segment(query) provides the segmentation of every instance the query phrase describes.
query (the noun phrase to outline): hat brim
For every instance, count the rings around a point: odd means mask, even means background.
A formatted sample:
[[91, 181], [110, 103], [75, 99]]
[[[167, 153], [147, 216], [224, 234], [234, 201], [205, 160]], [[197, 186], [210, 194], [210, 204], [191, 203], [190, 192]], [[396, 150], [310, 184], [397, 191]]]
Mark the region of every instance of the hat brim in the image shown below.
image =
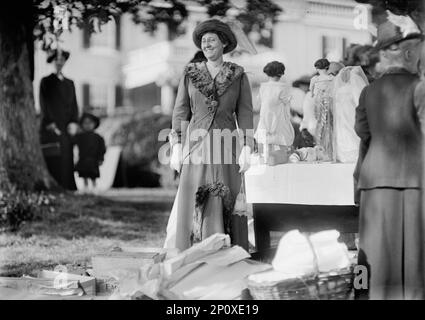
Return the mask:
[[385, 41], [378, 41], [374, 47], [377, 50], [383, 50], [394, 44], [397, 44], [407, 40], [415, 39], [419, 39], [424, 40], [425, 36], [423, 34], [419, 33], [414, 33], [404, 37], [400, 35], [392, 38]]
[[223, 34], [228, 40], [228, 44], [224, 48], [223, 53], [227, 53], [232, 51], [236, 48], [237, 44], [237, 40], [234, 34], [228, 25], [218, 20], [212, 19], [213, 20], [208, 20], [201, 23], [196, 27], [193, 33], [193, 40], [196, 46], [201, 50], [201, 43], [202, 37], [205, 33], [210, 32], [219, 32]]

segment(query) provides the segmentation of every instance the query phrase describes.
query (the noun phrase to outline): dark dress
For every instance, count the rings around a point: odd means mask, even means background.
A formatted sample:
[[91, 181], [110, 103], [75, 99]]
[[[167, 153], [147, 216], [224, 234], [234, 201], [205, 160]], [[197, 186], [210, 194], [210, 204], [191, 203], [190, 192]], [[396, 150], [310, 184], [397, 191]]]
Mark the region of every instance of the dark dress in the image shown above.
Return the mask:
[[[60, 143], [60, 153], [52, 155], [44, 155], [45, 161], [49, 172], [62, 187], [69, 190], [77, 190], [74, 177], [73, 148], [71, 138], [67, 132], [67, 126], [71, 123], [78, 123], [78, 108], [77, 104], [74, 84], [72, 80], [65, 78], [61, 81], [54, 73], [41, 79], [40, 90], [41, 124], [40, 131], [40, 139], [42, 144], [56, 143]], [[46, 128], [54, 122], [57, 127], [62, 133], [59, 137]]]
[[414, 101], [414, 92], [420, 78], [403, 69], [396, 68], [389, 71], [362, 91], [356, 113], [355, 129], [361, 140], [359, 161], [355, 176], [360, 191], [359, 258], [358, 264], [368, 268], [369, 282], [369, 291], [358, 291], [359, 298], [368, 297], [372, 299], [424, 299], [424, 273], [425, 217], [421, 207], [422, 138], [419, 111]]
[[100, 135], [94, 132], [85, 132], [78, 134], [75, 138], [75, 142], [78, 147], [79, 153], [79, 159], [75, 169], [78, 173], [80, 177], [85, 178], [95, 179], [100, 176], [99, 171], [99, 166], [101, 162], [103, 162], [105, 151], [106, 153], [106, 148], [104, 140]]

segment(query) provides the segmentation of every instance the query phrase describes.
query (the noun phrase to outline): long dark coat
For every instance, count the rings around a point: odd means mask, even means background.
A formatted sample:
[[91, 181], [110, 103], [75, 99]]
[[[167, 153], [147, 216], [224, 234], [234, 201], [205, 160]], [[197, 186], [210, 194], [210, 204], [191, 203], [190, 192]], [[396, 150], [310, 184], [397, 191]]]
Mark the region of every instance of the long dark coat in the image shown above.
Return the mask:
[[403, 69], [397, 68], [389, 71], [362, 91], [356, 113], [355, 129], [361, 140], [360, 155], [356, 173], [357, 187], [360, 191], [359, 264], [367, 267], [369, 275], [369, 291], [360, 294], [368, 293], [369, 299], [423, 299], [425, 284], [424, 280], [425, 272], [424, 256], [425, 240], [425, 216], [421, 208], [422, 182], [422, 147], [421, 119], [419, 109], [414, 101], [415, 89], [419, 82], [419, 77]]
[[[227, 128], [230, 134], [236, 129], [236, 118], [239, 126], [245, 135], [245, 143], [252, 146], [253, 126], [253, 113], [251, 89], [247, 76], [242, 67], [226, 61], [217, 75], [213, 80], [204, 62], [189, 64], [180, 83], [174, 108], [172, 125], [177, 141], [183, 142], [186, 150], [182, 168], [179, 187], [174, 206], [177, 212], [176, 224], [171, 218], [167, 230], [166, 247], [176, 247], [183, 250], [191, 246], [193, 242], [205, 238], [214, 233], [231, 233], [228, 228], [233, 228], [233, 234], [237, 233], [236, 221], [230, 226], [229, 216], [233, 209], [235, 199], [240, 189], [241, 179], [237, 162], [238, 156], [237, 137], [233, 136], [232, 144], [224, 143], [225, 138], [214, 138], [213, 129], [219, 129], [218, 133]], [[203, 162], [196, 162], [197, 156], [202, 157]]]
[[[76, 186], [74, 177], [73, 148], [71, 138], [67, 132], [67, 126], [71, 123], [78, 123], [78, 108], [74, 84], [72, 80], [65, 78], [61, 81], [54, 73], [41, 79], [40, 90], [41, 123], [40, 130], [40, 139], [42, 144], [56, 142], [60, 142], [60, 155], [49, 156], [45, 154], [45, 159], [49, 172], [62, 187], [69, 190], [76, 190]], [[47, 126], [54, 123], [62, 133], [62, 136], [57, 136], [47, 129]]]

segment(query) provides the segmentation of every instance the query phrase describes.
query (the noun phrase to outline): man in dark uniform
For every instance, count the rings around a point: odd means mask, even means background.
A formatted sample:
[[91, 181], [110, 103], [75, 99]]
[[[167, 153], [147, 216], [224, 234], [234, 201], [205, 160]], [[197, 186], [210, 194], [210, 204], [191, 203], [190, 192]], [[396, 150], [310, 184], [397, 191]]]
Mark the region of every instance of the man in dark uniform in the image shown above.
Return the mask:
[[[62, 69], [64, 65], [69, 57], [69, 52], [61, 50], [55, 50], [48, 56], [47, 63], [53, 62], [55, 66], [56, 72], [49, 75], [41, 80], [40, 89], [40, 103], [42, 115], [40, 133], [42, 146], [51, 146], [44, 149], [44, 156], [49, 172], [62, 187], [69, 190], [77, 190], [74, 177], [73, 148], [71, 137], [76, 134], [78, 126], [78, 109], [74, 84], [72, 80], [65, 78], [62, 73]], [[57, 147], [56, 149], [52, 145]]]
[[358, 298], [383, 299], [423, 299], [425, 284], [424, 249], [425, 219], [421, 203], [422, 190], [423, 142], [421, 127], [423, 120], [423, 107], [417, 97], [421, 83], [418, 74], [419, 57], [422, 38], [421, 32], [409, 17], [394, 16], [389, 12], [387, 21], [378, 26], [378, 35], [377, 48], [380, 52], [380, 63], [384, 71], [383, 75], [362, 91], [356, 113], [355, 129], [361, 140], [361, 144], [357, 175], [357, 188], [360, 192], [359, 256], [358, 263], [366, 267], [369, 275], [368, 290], [358, 292]]

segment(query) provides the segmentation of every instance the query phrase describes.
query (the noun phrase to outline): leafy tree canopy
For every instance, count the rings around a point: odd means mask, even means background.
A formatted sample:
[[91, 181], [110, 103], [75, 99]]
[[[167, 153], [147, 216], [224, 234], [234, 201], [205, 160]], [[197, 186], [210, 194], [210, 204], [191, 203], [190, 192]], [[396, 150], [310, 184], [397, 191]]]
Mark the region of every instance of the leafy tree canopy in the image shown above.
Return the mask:
[[258, 30], [269, 27], [269, 23], [274, 23], [278, 14], [283, 10], [271, 0], [245, 0], [242, 5], [228, 0], [195, 0], [191, 1], [167, 0], [86, 0], [82, 1], [66, 0], [32, 0], [35, 8], [35, 17], [34, 34], [37, 40], [42, 41], [44, 50], [50, 49], [64, 30], [72, 30], [74, 26], [80, 28], [86, 25], [91, 33], [101, 31], [101, 26], [112, 19], [116, 19], [124, 13], [129, 13], [136, 24], [141, 24], [146, 32], [154, 32], [160, 23], [166, 24], [169, 30], [177, 35], [182, 32], [181, 25], [187, 18], [189, 14], [187, 5], [195, 5], [206, 7], [208, 17], [219, 16], [223, 17], [230, 14], [243, 23], [245, 31]]

